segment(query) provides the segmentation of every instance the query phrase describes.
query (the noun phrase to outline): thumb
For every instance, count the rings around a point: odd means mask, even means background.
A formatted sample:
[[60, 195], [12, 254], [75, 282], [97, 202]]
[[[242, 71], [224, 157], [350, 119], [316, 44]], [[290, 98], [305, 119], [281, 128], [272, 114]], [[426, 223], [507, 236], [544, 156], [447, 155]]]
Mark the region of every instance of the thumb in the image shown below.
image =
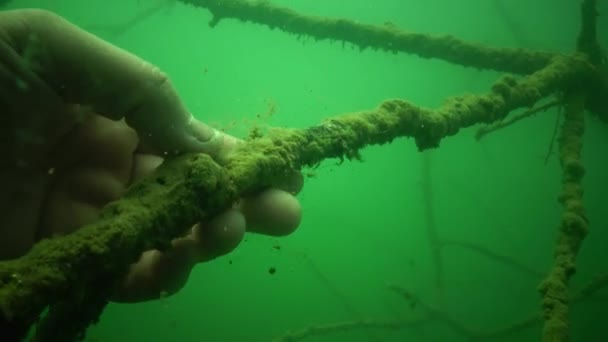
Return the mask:
[[155, 119], [143, 121], [135, 120], [127, 118], [127, 123], [137, 131], [140, 139], [141, 145], [151, 152], [160, 156], [177, 155], [190, 152], [205, 153], [209, 155], [216, 161], [221, 162], [225, 160], [229, 153], [236, 146], [238, 139], [215, 129], [196, 119], [193, 115], [188, 113], [187, 115], [173, 116], [156, 116]]
[[192, 116], [189, 122], [187, 130], [189, 137], [188, 144], [191, 149], [195, 151], [205, 153], [209, 155], [215, 160], [220, 163], [225, 162], [228, 156], [234, 149], [240, 140], [233, 136], [227, 134], [211, 127], [203, 123]]

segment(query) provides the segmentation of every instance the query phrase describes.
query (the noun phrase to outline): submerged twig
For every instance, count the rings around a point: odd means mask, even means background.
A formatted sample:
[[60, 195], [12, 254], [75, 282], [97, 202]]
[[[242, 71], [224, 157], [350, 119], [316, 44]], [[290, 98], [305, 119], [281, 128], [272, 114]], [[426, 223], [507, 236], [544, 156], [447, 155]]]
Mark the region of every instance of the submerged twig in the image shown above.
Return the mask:
[[508, 10], [505, 6], [502, 0], [493, 0], [492, 3], [500, 16], [503, 22], [508, 28], [519, 45], [520, 46], [529, 46], [531, 45], [528, 38], [524, 34], [521, 29], [522, 26], [518, 23], [514, 21]]
[[475, 136], [476, 140], [479, 140], [488, 134], [512, 125], [517, 122], [521, 120], [532, 116], [536, 114], [547, 110], [555, 106], [559, 106], [562, 102], [559, 100], [554, 100], [540, 106], [529, 109], [521, 113], [516, 114], [508, 117], [501, 121], [496, 122], [491, 124], [480, 127], [477, 131]]
[[559, 125], [562, 114], [562, 107], [560, 106], [556, 115], [554, 127], [547, 153], [544, 160], [544, 164], [546, 165], [553, 151], [553, 147], [557, 134], [559, 130]]
[[105, 32], [111, 33], [113, 39], [123, 35], [129, 30], [158, 12], [165, 7], [172, 4], [177, 0], [158, 0], [157, 3], [150, 7], [135, 15], [124, 23], [115, 25], [90, 25], [86, 26], [86, 30]]
[[[351, 331], [357, 329], [374, 329], [395, 330], [405, 328], [418, 327], [435, 322], [440, 322], [445, 324], [453, 330], [471, 341], [487, 341], [500, 340], [509, 336], [536, 326], [543, 320], [540, 312], [536, 312], [521, 320], [496, 329], [488, 330], [475, 330], [458, 321], [447, 313], [425, 302], [413, 292], [395, 284], [389, 284], [388, 289], [399, 295], [410, 304], [414, 303], [425, 311], [409, 319], [397, 320], [364, 320], [341, 322], [306, 327], [297, 331], [291, 332], [273, 340], [275, 342], [300, 341], [312, 337], [343, 331]], [[591, 298], [599, 291], [608, 286], [608, 274], [604, 274], [594, 278], [579, 290], [572, 295], [572, 304], [576, 304]]]
[[272, 342], [294, 342], [303, 340], [315, 336], [320, 336], [343, 331], [350, 331], [362, 329], [378, 329], [391, 330], [395, 331], [407, 327], [417, 326], [428, 321], [428, 319], [424, 317], [417, 320], [383, 320], [369, 319], [365, 320], [341, 322], [330, 324], [310, 326], [297, 331], [289, 332], [282, 336], [273, 339]]
[[441, 239], [441, 247], [452, 246], [456, 246], [467, 249], [471, 250], [481, 255], [499, 262], [509, 266], [515, 269], [536, 279], [540, 279], [544, 277], [545, 273], [534, 269], [522, 263], [517, 261], [510, 257], [500, 254], [489, 249], [474, 243], [464, 241], [460, 241], [447, 239]]

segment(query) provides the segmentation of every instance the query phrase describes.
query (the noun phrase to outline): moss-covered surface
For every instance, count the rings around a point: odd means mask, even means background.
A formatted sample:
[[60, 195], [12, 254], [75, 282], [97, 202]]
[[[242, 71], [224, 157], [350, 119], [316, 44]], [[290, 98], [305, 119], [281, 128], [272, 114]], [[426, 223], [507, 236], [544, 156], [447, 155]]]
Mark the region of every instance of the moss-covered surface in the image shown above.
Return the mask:
[[[269, 1], [259, 0], [178, 0], [184, 3], [209, 10], [213, 16], [210, 24], [213, 28], [223, 19], [235, 19], [246, 23], [253, 22], [300, 37], [305, 36], [318, 40], [346, 42], [362, 50], [367, 48], [394, 53], [398, 52], [412, 54], [425, 58], [435, 58], [459, 65], [481, 69], [489, 69], [516, 74], [528, 75], [545, 67], [560, 55], [555, 53], [517, 48], [498, 48], [464, 41], [449, 35], [437, 36], [401, 30], [394, 26], [378, 26], [341, 18], [330, 18], [303, 14], [285, 7], [274, 5]], [[580, 53], [585, 54], [589, 61], [597, 67], [596, 72], [601, 76], [589, 80], [587, 103], [588, 108], [602, 120], [608, 123], [608, 96], [608, 69], [606, 55], [597, 42], [596, 25], [597, 18], [596, 0], [584, 0], [581, 5], [582, 27], [577, 40], [577, 48]]]
[[[236, 198], [235, 190], [219, 166], [206, 155], [184, 155], [164, 164], [152, 178], [133, 185], [122, 199], [105, 207], [98, 221], [66, 236], [41, 241], [26, 255], [19, 259], [0, 263], [0, 323], [7, 326], [32, 317], [36, 317], [48, 305], [58, 304], [64, 308], [68, 305], [59, 301], [69, 300], [72, 308], [78, 307], [85, 313], [87, 303], [78, 298], [93, 298], [98, 295], [107, 300], [109, 290], [113, 285], [109, 280], [118, 280], [130, 263], [135, 261], [144, 250], [152, 248], [162, 249], [194, 223], [211, 213], [216, 213]], [[83, 316], [71, 317], [73, 326], [80, 326], [76, 319]], [[217, 190], [221, 184], [222, 190]]]
[[597, 77], [589, 79], [583, 79], [584, 83], [579, 83], [580, 89], [565, 91], [565, 117], [559, 139], [559, 158], [562, 171], [562, 186], [559, 201], [563, 209], [554, 254], [554, 263], [547, 277], [538, 287], [542, 296], [542, 306], [544, 322], [543, 342], [565, 342], [570, 341], [569, 305], [571, 300], [569, 288], [569, 281], [576, 271], [576, 258], [589, 229], [589, 222], [586, 216], [582, 198], [584, 193], [582, 183], [585, 172], [581, 156], [585, 126], [585, 110], [590, 109], [603, 120], [608, 122], [606, 103], [606, 91], [608, 87], [605, 58], [597, 41], [596, 22], [598, 14], [596, 0], [582, 0], [581, 5], [582, 26], [577, 41], [577, 48], [595, 68]]
[[520, 48], [495, 48], [484, 45], [467, 42], [450, 35], [438, 36], [403, 31], [391, 25], [376, 26], [342, 18], [331, 18], [302, 14], [288, 8], [275, 5], [269, 1], [233, 0], [178, 0], [184, 3], [209, 10], [213, 16], [210, 24], [213, 28], [223, 19], [235, 19], [245, 22], [251, 22], [264, 25], [272, 29], [277, 29], [300, 37], [307, 36], [317, 40], [329, 40], [349, 43], [361, 49], [375, 49], [395, 53], [399, 52], [418, 55], [423, 58], [438, 58], [454, 64], [482, 69], [490, 69], [517, 74], [528, 74], [543, 68], [555, 57], [555, 53], [528, 50]]
[[542, 305], [545, 322], [543, 333], [543, 342], [564, 342], [569, 341], [569, 319], [568, 315], [570, 298], [568, 282], [576, 270], [575, 260], [584, 239], [587, 234], [589, 223], [586, 217], [582, 200], [583, 192], [582, 181], [585, 171], [581, 158], [584, 128], [584, 95], [580, 93], [569, 96], [565, 111], [565, 119], [559, 139], [559, 153], [562, 170], [562, 188], [559, 200], [563, 207], [554, 258], [554, 264], [548, 276], [541, 284], [539, 288], [542, 295]]
[[548, 66], [529, 76], [518, 79], [511, 76], [505, 76], [495, 83], [490, 93], [482, 95], [467, 95], [449, 98], [437, 109], [422, 108], [403, 100], [387, 100], [373, 110], [351, 113], [325, 120], [322, 124], [303, 130], [277, 129], [271, 130], [265, 138], [253, 139], [239, 150], [239, 157], [231, 160], [227, 167], [231, 169], [238, 188], [246, 191], [253, 190], [259, 185], [281, 175], [284, 170], [298, 169], [304, 166], [312, 166], [327, 158], [358, 159], [360, 149], [368, 145], [389, 143], [399, 137], [408, 137], [414, 139], [419, 150], [438, 147], [443, 138], [456, 134], [460, 129], [481, 123], [487, 123], [502, 119], [510, 112], [518, 108], [532, 106], [538, 101], [562, 89], [567, 89], [583, 83], [593, 69], [583, 56], [576, 55], [571, 57], [558, 57]]

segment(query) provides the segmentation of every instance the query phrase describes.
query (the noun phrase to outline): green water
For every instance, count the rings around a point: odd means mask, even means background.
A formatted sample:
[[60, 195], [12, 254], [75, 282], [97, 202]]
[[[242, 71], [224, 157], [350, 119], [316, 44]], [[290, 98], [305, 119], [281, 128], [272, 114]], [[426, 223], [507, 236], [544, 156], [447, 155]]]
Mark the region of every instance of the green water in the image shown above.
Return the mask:
[[[250, 234], [234, 253], [196, 267], [184, 289], [173, 297], [139, 304], [110, 304], [98, 324], [88, 331], [87, 341], [268, 341], [308, 327], [369, 319], [377, 321], [412, 320], [425, 314], [425, 304], [435, 307], [474, 331], [491, 331], [519, 321], [540, 311], [540, 297], [536, 289], [541, 279], [466, 248], [450, 245], [440, 249], [443, 289], [436, 288], [436, 268], [427, 231], [430, 215], [439, 238], [473, 243], [544, 273], [550, 269], [560, 213], [557, 197], [560, 189], [560, 170], [555, 153], [544, 163], [552, 134], [556, 112], [554, 108], [491, 135], [478, 143], [474, 138], [476, 126], [444, 140], [440, 148], [419, 154], [412, 140], [400, 139], [388, 145], [363, 149], [363, 162], [326, 161], [307, 179], [300, 197], [304, 213], [301, 227], [292, 235], [280, 239]], [[333, 115], [373, 108], [387, 98], [401, 98], [426, 107], [436, 107], [449, 95], [486, 92], [499, 73], [455, 66], [439, 60], [427, 60], [411, 55], [354, 49], [347, 43], [302, 39], [255, 24], [226, 20], [213, 29], [206, 25], [212, 15], [206, 10], [171, 2], [121, 34], [105, 29], [119, 26], [155, 5], [157, 1], [14, 0], [8, 7], [39, 7], [51, 10], [161, 67], [170, 77], [191, 111], [200, 119], [237, 136], [245, 136], [252, 122], [275, 126], [305, 128]], [[349, 18], [372, 24], [393, 24], [406, 30], [436, 34], [451, 34], [463, 39], [499, 46], [532, 48], [567, 53], [574, 48], [580, 20], [578, 1], [420, 0], [275, 0], [271, 1], [308, 14]], [[580, 253], [578, 271], [571, 283], [575, 290], [596, 276], [607, 272], [608, 216], [606, 212], [608, 126], [589, 116], [583, 157], [586, 169], [584, 198], [591, 231]], [[441, 318], [395, 330], [380, 328], [358, 328], [310, 336], [306, 341], [468, 341], [467, 337]], [[572, 307], [572, 341], [608, 341], [607, 314], [607, 290]], [[541, 322], [497, 341], [541, 341]], [[398, 284], [415, 294], [423, 303], [413, 304], [387, 289], [387, 283]], [[606, 43], [608, 20], [600, 16], [600, 37]], [[608, 13], [608, 3], [600, 2], [599, 14]], [[273, 106], [276, 110], [272, 116], [266, 115]]]

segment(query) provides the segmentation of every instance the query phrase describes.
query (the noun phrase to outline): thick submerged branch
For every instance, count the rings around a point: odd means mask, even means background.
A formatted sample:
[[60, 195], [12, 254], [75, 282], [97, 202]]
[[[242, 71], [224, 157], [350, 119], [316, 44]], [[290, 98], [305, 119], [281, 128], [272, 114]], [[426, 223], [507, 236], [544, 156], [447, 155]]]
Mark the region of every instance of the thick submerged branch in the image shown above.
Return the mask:
[[559, 138], [560, 163], [562, 168], [562, 188], [559, 200], [563, 208], [554, 257], [554, 264], [548, 275], [539, 287], [542, 297], [542, 304], [545, 322], [543, 332], [543, 341], [550, 342], [569, 341], [569, 281], [576, 271], [575, 260], [584, 239], [588, 233], [589, 226], [582, 200], [583, 192], [582, 181], [585, 171], [581, 157], [584, 129], [584, 94], [571, 94], [567, 100], [561, 134]]
[[354, 20], [339, 18], [331, 18], [302, 14], [288, 8], [275, 5], [268, 1], [234, 0], [178, 0], [183, 3], [206, 9], [212, 13], [213, 17], [209, 24], [213, 28], [222, 20], [232, 19], [264, 25], [272, 29], [277, 29], [294, 35], [311, 37], [316, 40], [330, 40], [350, 43], [362, 50], [369, 48], [395, 53], [401, 52], [416, 55], [423, 58], [435, 58], [459, 65], [484, 69], [490, 69], [517, 74], [530, 74], [548, 65], [558, 54], [554, 53], [529, 50], [521, 48], [498, 48], [467, 42], [450, 35], [439, 36], [403, 31], [392, 25], [377, 26], [358, 22]]

